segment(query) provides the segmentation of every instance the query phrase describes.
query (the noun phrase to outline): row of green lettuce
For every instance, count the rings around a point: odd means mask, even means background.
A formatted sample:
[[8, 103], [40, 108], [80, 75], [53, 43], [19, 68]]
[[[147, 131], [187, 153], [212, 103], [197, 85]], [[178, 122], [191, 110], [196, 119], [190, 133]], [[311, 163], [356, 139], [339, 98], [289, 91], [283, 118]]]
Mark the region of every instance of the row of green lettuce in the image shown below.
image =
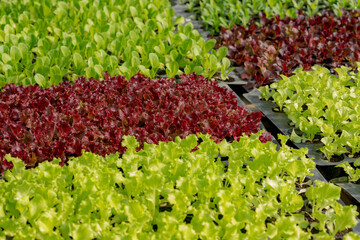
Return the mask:
[[[359, 101], [360, 91], [360, 67], [355, 71], [348, 71], [351, 69], [344, 67], [336, 69], [336, 75], [330, 73], [330, 71], [324, 67], [314, 66], [311, 71], [304, 71], [300, 68], [295, 71], [295, 75], [289, 77], [283, 76], [281, 81], [259, 89], [264, 99], [273, 101], [286, 113], [288, 117], [301, 132], [300, 136], [293, 131], [291, 137], [294, 142], [314, 142], [319, 141], [324, 145], [319, 149], [328, 161], [333, 161], [347, 157], [357, 158], [354, 164], [356, 167], [360, 165], [360, 158], [358, 158], [360, 153], [360, 105]], [[337, 166], [342, 167], [349, 176], [349, 180], [355, 182], [360, 179], [360, 169], [355, 169], [347, 162], [343, 162]]]
[[[60, 167], [59, 161], [43, 162], [36, 168], [26, 170], [23, 162], [19, 159], [6, 157], [14, 163], [14, 168], [6, 172], [0, 183], [0, 237], [14, 237], [14, 239], [185, 239], [332, 239], [345, 233], [344, 239], [360, 239], [358, 235], [344, 231], [357, 224], [355, 206], [343, 206], [337, 202], [340, 196], [341, 189], [335, 185], [319, 181], [314, 185], [305, 178], [315, 166], [313, 162], [305, 156], [306, 149], [292, 149], [284, 144], [277, 150], [277, 145], [271, 142], [261, 143], [258, 133], [231, 143], [225, 141], [215, 144], [209, 135], [191, 135], [183, 139], [177, 138], [175, 142], [161, 143], [157, 145], [145, 144], [144, 150], [136, 151], [139, 144], [134, 137], [124, 137], [123, 145], [128, 149], [123, 155], [114, 154], [103, 157], [90, 153], [84, 153], [81, 157], [70, 159], [68, 166]], [[228, 165], [223, 163], [218, 157], [219, 153], [228, 159]], [[280, 136], [283, 142], [287, 141], [286, 137]], [[199, 145], [199, 137], [203, 140]]]
[[331, 9], [337, 16], [341, 15], [341, 9], [345, 9], [352, 10], [360, 8], [360, 2], [355, 0], [240, 0], [181, 0], [182, 3], [186, 3], [186, 4], [190, 12], [195, 12], [199, 19], [204, 22], [206, 29], [208, 29], [214, 34], [220, 31], [220, 27], [232, 28], [233, 24], [246, 26], [251, 21], [249, 20], [258, 18], [258, 14], [262, 12], [266, 15], [267, 18], [273, 18], [276, 14], [281, 18], [287, 16], [296, 18], [297, 10], [301, 10], [310, 16], [317, 14], [324, 9]]
[[[43, 87], [48, 87], [63, 81], [71, 81], [80, 76], [92, 77], [102, 79], [104, 70], [113, 75], [124, 75], [128, 78], [139, 72], [153, 78], [158, 75], [166, 74], [170, 78], [178, 74], [195, 72], [211, 79], [216, 72], [221, 71], [221, 79], [225, 80], [231, 70], [229, 61], [226, 57], [227, 51], [224, 47], [214, 51], [215, 40], [205, 41], [199, 33], [193, 27], [191, 23], [181, 25], [184, 21], [183, 16], [174, 17], [174, 12], [168, 0], [141, 0], [137, 1], [127, 0], [121, 1], [77, 0], [53, 1], [39, 0], [30, 1], [24, 0], [5, 0], [0, 2], [0, 87], [8, 83], [23, 84], [37, 84]], [[190, 9], [199, 4], [202, 18], [212, 30], [218, 31], [220, 26], [231, 27], [233, 23], [246, 25], [252, 17], [264, 10], [269, 18], [276, 14], [293, 16], [296, 9], [306, 8], [309, 15], [316, 13], [321, 9], [330, 7], [340, 15], [339, 8], [355, 9], [359, 4], [355, 1], [307, 1], [271, 0], [241, 1], [191, 0], [188, 4]]]
[[113, 75], [124, 75], [128, 78], [139, 72], [153, 78], [158, 73], [173, 77], [178, 74], [195, 72], [210, 78], [217, 72], [221, 70], [221, 78], [225, 80], [229, 70], [230, 62], [226, 57], [227, 49], [212, 50], [215, 44], [215, 40], [205, 41], [197, 31], [193, 29], [192, 24], [180, 25], [184, 20], [182, 16], [174, 17], [174, 12], [168, 0], [126, 0], [122, 1], [78, 0], [53, 1], [39, 0], [30, 1], [24, 0], [2, 0], [0, 4], [0, 87], [8, 83], [23, 84], [37, 84], [43, 87], [47, 87], [63, 81], [71, 81], [80, 76], [93, 77], [97, 79], [102, 79], [104, 70]]

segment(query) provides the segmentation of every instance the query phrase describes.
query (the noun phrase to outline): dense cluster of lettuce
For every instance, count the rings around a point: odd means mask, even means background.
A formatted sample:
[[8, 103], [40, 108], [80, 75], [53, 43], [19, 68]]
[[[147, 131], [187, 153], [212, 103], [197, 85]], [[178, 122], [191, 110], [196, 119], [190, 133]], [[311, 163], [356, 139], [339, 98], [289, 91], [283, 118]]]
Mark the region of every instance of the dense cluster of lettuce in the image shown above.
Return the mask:
[[344, 11], [340, 17], [336, 17], [334, 13], [326, 11], [319, 15], [309, 17], [302, 13], [295, 18], [286, 17], [282, 19], [277, 18], [267, 19], [264, 14], [260, 20], [261, 26], [256, 25], [253, 21], [246, 27], [240, 26], [235, 26], [231, 29], [225, 29], [223, 28], [218, 39], [217, 47], [224, 46], [229, 47], [228, 56], [232, 61], [241, 66], [244, 66], [245, 70], [241, 77], [250, 81], [253, 81], [260, 86], [279, 79], [281, 74], [286, 76], [290, 76], [296, 68], [301, 67], [306, 70], [310, 70], [311, 66], [316, 64], [324, 66], [330, 69], [342, 66], [356, 67], [356, 63], [360, 58], [360, 36], [358, 32], [360, 31], [360, 10], [350, 11]]
[[[0, 94], [0, 143], [1, 171], [6, 170], [11, 165], [2, 158], [8, 153], [23, 160], [29, 168], [37, 163], [55, 158], [61, 158], [63, 163], [69, 156], [80, 156], [83, 149], [103, 156], [107, 154], [118, 152], [122, 153], [125, 149], [121, 144], [122, 136], [127, 135], [135, 136], [142, 146], [144, 142], [156, 144], [160, 141], [172, 141], [177, 136], [184, 137], [190, 134], [199, 133], [209, 133], [217, 143], [225, 138], [229, 140], [236, 140], [243, 135], [257, 132], [262, 114], [258, 112], [250, 113], [245, 106], [238, 106], [236, 96], [225, 88], [196, 74], [182, 75], [180, 80], [164, 78], [155, 81], [140, 74], [135, 75], [128, 82], [124, 76], [112, 76], [105, 73], [105, 81], [100, 81], [81, 77], [73, 84], [65, 82], [47, 89], [43, 89], [35, 85], [25, 87], [12, 84], [4, 86]], [[263, 142], [271, 139], [270, 134], [263, 134]]]
[[258, 19], [258, 14], [262, 12], [270, 19], [276, 16], [283, 18], [287, 16], [293, 18], [297, 16], [297, 10], [303, 10], [307, 16], [312, 16], [318, 14], [325, 9], [333, 11], [337, 16], [341, 16], [341, 9], [353, 10], [360, 8], [360, 4], [358, 1], [348, 0], [318, 0], [314, 1], [304, 0], [253, 0], [249, 1], [229, 0], [181, 0], [184, 4], [186, 1], [189, 11], [194, 12], [197, 16], [204, 24], [206, 29], [212, 32], [213, 34], [219, 32], [221, 27], [231, 28], [233, 24], [245, 26], [253, 19]]
[[[240, 106], [234, 93], [209, 80], [218, 72], [224, 81], [232, 69], [230, 60], [246, 67], [241, 77], [262, 85], [278, 79], [281, 73], [289, 77], [294, 69], [300, 66], [307, 70], [314, 64], [321, 64], [331, 69], [343, 65], [354, 67], [360, 48], [358, 43], [360, 11], [341, 12], [340, 8], [358, 9], [359, 2], [347, 0], [319, 0], [316, 5], [310, 1], [266, 0], [239, 1], [235, 0], [188, 0], [189, 9], [199, 8], [206, 26], [214, 33], [222, 26], [232, 27], [234, 23], [251, 24], [223, 31], [217, 39], [205, 40], [190, 22], [182, 26], [184, 18], [176, 15], [168, 0], [130, 0], [116, 1], [82, 0], [16, 0], [0, 0], [0, 239], [7, 239], [285, 239], [359, 239], [358, 235], [349, 231], [358, 223], [356, 207], [339, 204], [341, 187], [311, 178], [315, 163], [306, 157], [307, 149], [294, 149], [287, 146], [288, 137], [278, 135], [282, 146], [272, 143], [270, 133], [260, 130], [261, 112], [249, 112], [246, 106]], [[311, 141], [320, 131], [324, 145], [321, 150], [328, 158], [337, 154], [359, 154], [360, 138], [355, 127], [359, 125], [356, 98], [360, 93], [357, 88], [360, 73], [347, 74], [350, 68], [338, 69], [339, 79], [326, 70], [315, 68], [327, 82], [318, 85], [317, 78], [297, 69], [301, 78], [293, 76], [289, 82], [281, 81], [271, 91], [268, 86], [262, 90], [264, 98], [273, 98], [305, 134], [296, 138]], [[360, 171], [345, 162], [342, 166], [352, 181], [360, 180]], [[322, 9], [334, 10], [315, 16]], [[325, 90], [324, 100], [316, 94]], [[260, 13], [261, 18], [252, 18]]]
[[329, 70], [323, 67], [318, 66], [314, 66], [311, 71], [296, 70], [294, 75], [288, 78], [284, 76], [279, 82], [271, 84], [271, 89], [267, 86], [260, 89], [263, 98], [274, 101], [287, 115], [294, 124], [303, 133], [299, 137], [293, 131], [293, 140], [300, 141], [313, 141], [316, 139], [322, 142], [323, 146], [319, 150], [324, 153], [327, 160], [332, 161], [334, 156], [350, 156], [355, 157], [359, 155], [360, 151], [360, 135], [359, 131], [360, 117], [360, 108], [358, 98], [360, 94], [360, 79], [359, 68], [354, 72], [345, 67], [335, 69], [338, 76], [331, 74]]
[[[333, 239], [341, 232], [356, 225], [356, 206], [343, 206], [337, 202], [341, 189], [332, 184], [317, 181], [315, 186], [303, 181], [315, 164], [305, 156], [306, 149], [295, 150], [284, 145], [277, 151], [277, 145], [271, 142], [261, 143], [259, 133], [250, 137], [245, 136], [231, 143], [224, 141], [217, 145], [208, 135], [200, 135], [203, 142], [198, 145], [198, 138], [193, 134], [184, 139], [176, 138], [174, 142], [154, 144], [145, 144], [144, 149], [136, 151], [139, 144], [134, 137], [125, 136], [123, 141], [127, 151], [121, 156], [114, 154], [104, 157], [85, 152], [81, 157], [72, 159], [65, 168], [58, 165], [60, 160], [41, 163], [38, 168], [26, 170], [23, 162], [19, 159], [7, 157], [14, 162], [14, 168], [4, 174], [5, 181], [0, 181], [0, 237], [13, 237], [19, 239], [172, 239]], [[218, 157], [219, 153], [228, 159], [228, 167]], [[197, 144], [198, 150], [190, 152]]]
[[92, 77], [99, 79], [103, 77], [102, 72], [107, 71], [113, 75], [124, 75], [128, 79], [139, 72], [154, 79], [158, 71], [166, 72], [169, 77], [173, 77], [178, 74], [195, 72], [210, 78], [218, 71], [222, 71], [222, 78], [225, 79], [230, 62], [221, 51], [210, 51], [213, 47], [213, 43], [205, 41], [189, 22], [186, 26], [180, 25], [185, 19], [181, 16], [174, 17], [175, 13], [168, 0], [137, 0], [109, 1], [87, 0], [54, 0], [50, 1], [38, 0], [29, 1], [25, 0], [1, 0], [0, 7], [0, 87], [8, 83], [27, 85], [36, 83], [43, 87], [47, 87], [58, 84], [65, 80], [75, 80], [80, 76]]
[[360, 135], [359, 131], [360, 117], [360, 108], [358, 97], [360, 94], [360, 80], [359, 67], [356, 72], [344, 67], [335, 69], [338, 76], [331, 74], [329, 70], [323, 67], [318, 66], [314, 66], [311, 71], [296, 70], [294, 75], [288, 78], [283, 75], [283, 79], [270, 85], [271, 89], [267, 86], [260, 88], [263, 98], [274, 101], [302, 133], [298, 135], [294, 130], [291, 136], [293, 141], [298, 142], [307, 141], [311, 142], [320, 141], [323, 145], [318, 149], [324, 154], [324, 158], [329, 161], [336, 161], [346, 158], [350, 159], [355, 158], [354, 169], [347, 160], [336, 166], [343, 168], [348, 176], [348, 181], [357, 182], [360, 178], [360, 158], [358, 158], [360, 153]]

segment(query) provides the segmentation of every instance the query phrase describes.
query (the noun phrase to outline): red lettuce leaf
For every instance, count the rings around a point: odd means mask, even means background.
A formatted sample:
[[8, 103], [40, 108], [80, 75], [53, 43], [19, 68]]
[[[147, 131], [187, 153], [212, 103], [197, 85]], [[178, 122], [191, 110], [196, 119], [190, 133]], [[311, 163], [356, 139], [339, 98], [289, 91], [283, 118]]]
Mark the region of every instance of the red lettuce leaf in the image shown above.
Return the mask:
[[[259, 124], [262, 113], [249, 113], [245, 106], [238, 107], [235, 95], [217, 84], [195, 74], [182, 75], [180, 80], [164, 78], [154, 81], [140, 74], [135, 75], [127, 82], [123, 76], [111, 76], [105, 72], [105, 81], [99, 81], [81, 77], [72, 84], [65, 82], [47, 89], [43, 89], [36, 86], [17, 86], [10, 84], [3, 87], [0, 93], [0, 123], [4, 123], [0, 129], [0, 171], [5, 171], [13, 166], [4, 159], [5, 154], [9, 153], [14, 157], [19, 157], [26, 163], [27, 167], [34, 167], [39, 162], [50, 161], [54, 158], [60, 158], [62, 166], [70, 156], [80, 156], [84, 150], [103, 155], [118, 152], [122, 153], [127, 149], [121, 145], [123, 135], [131, 135], [136, 137], [142, 148], [144, 143], [156, 144], [160, 141], [173, 141], [176, 136], [185, 137], [190, 134], [203, 133], [209, 133], [215, 141], [219, 142], [224, 139], [236, 140], [245, 133], [247, 135], [259, 131]], [[266, 141], [271, 140], [268, 135], [264, 134], [261, 140]]]

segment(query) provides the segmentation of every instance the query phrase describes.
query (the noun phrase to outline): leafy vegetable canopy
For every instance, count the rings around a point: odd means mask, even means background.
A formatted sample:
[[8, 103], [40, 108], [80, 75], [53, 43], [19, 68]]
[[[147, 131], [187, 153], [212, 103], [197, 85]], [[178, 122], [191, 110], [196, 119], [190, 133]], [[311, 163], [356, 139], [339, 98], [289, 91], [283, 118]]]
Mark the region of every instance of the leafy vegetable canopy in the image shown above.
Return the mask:
[[251, 21], [247, 27], [239, 26], [234, 26], [230, 29], [222, 29], [217, 39], [217, 43], [214, 48], [225, 47], [229, 48], [227, 56], [238, 65], [244, 67], [245, 71], [241, 74], [241, 78], [246, 80], [253, 85], [259, 86], [279, 80], [281, 74], [291, 76], [296, 68], [301, 67], [305, 70], [310, 70], [313, 65], [320, 65], [325, 66], [332, 70], [341, 66], [348, 66], [355, 70], [357, 66], [356, 62], [360, 60], [360, 43], [359, 39], [360, 37], [357, 33], [360, 29], [360, 10], [344, 11], [340, 18], [330, 11], [322, 11], [321, 15], [317, 15], [310, 17], [303, 13], [299, 14], [296, 18], [287, 17], [280, 19], [276, 17], [268, 20], [263, 14], [260, 20], [262, 26], [257, 26], [255, 22]]
[[221, 27], [232, 28], [234, 24], [245, 26], [249, 23], [251, 19], [257, 19], [259, 12], [264, 12], [267, 18], [272, 18], [276, 15], [283, 19], [286, 16], [294, 18], [297, 16], [297, 10], [303, 10], [307, 16], [312, 16], [318, 14], [321, 10], [326, 9], [333, 11], [337, 16], [341, 16], [341, 9], [353, 10], [360, 8], [360, 2], [352, 0], [316, 0], [312, 1], [308, 0], [253, 0], [249, 1], [245, 0], [240, 1], [238, 0], [180, 0], [184, 3], [188, 1], [187, 5], [189, 10], [196, 13], [201, 20], [205, 23], [205, 27], [213, 33], [219, 32]]
[[226, 48], [216, 51], [209, 52], [213, 47], [215, 42], [211, 40], [206, 42], [190, 23], [184, 25], [177, 25], [183, 22], [183, 18], [179, 17], [173, 20], [174, 10], [169, 8], [170, 4], [168, 0], [126, 0], [122, 1], [78, 0], [54, 1], [36, 0], [32, 1], [22, 0], [5, 0], [0, 2], [0, 86], [10, 83], [27, 85], [36, 83], [43, 87], [48, 87], [66, 80], [74, 80], [79, 76], [102, 78], [102, 74], [105, 70], [112, 74], [125, 75], [127, 79], [139, 72], [153, 78], [159, 70], [165, 71], [170, 78], [177, 74], [194, 72], [209, 77], [220, 70], [224, 80], [229, 70], [230, 63], [226, 56]]
[[335, 69], [338, 75], [331, 74], [329, 70], [323, 67], [318, 66], [314, 66], [312, 71], [304, 71], [300, 68], [295, 71], [295, 75], [290, 77], [282, 76], [283, 79], [276, 83], [271, 84], [271, 90], [268, 85], [259, 89], [266, 100], [270, 98], [287, 114], [289, 119], [305, 134], [298, 136], [293, 132], [292, 139], [296, 141], [307, 141], [320, 140], [324, 145], [320, 149], [329, 161], [335, 155], [357, 155], [360, 151], [360, 131], [359, 133], [360, 115], [359, 99], [360, 93], [360, 76], [359, 69], [355, 72], [345, 67]]
[[[80, 156], [82, 149], [104, 156], [116, 152], [123, 153], [125, 149], [121, 144], [123, 135], [135, 136], [142, 148], [144, 142], [156, 144], [160, 141], [173, 141], [177, 135], [183, 138], [190, 134], [201, 133], [209, 133], [215, 141], [219, 142], [225, 138], [230, 141], [249, 134], [258, 132], [260, 120], [263, 115], [259, 112], [249, 112], [245, 106], [239, 106], [235, 94], [226, 88], [193, 73], [188, 75], [182, 74], [178, 80], [164, 77], [156, 81], [137, 73], [128, 81], [122, 76], [111, 76], [105, 73], [105, 81], [100, 81], [81, 77], [72, 84], [64, 82], [46, 89], [34, 85], [28, 86], [9, 84], [1, 89], [0, 98], [0, 173], [12, 166], [3, 157], [8, 153], [23, 160], [28, 167], [34, 167], [37, 163], [56, 158], [61, 158], [63, 163], [71, 156]], [[269, 133], [264, 133], [261, 139], [266, 142], [272, 139]]]
[[[72, 159], [67, 166], [59, 167], [59, 160], [41, 163], [38, 168], [27, 170], [21, 160], [7, 156], [7, 159], [14, 162], [14, 168], [5, 173], [4, 180], [0, 180], [0, 237], [13, 236], [17, 239], [94, 239], [198, 239], [265, 239], [269, 238], [304, 239], [333, 239], [336, 233], [356, 225], [356, 206], [342, 206], [335, 201], [340, 198], [340, 188], [330, 184], [319, 182], [300, 193], [295, 184], [302, 186], [304, 178], [314, 166], [313, 162], [305, 157], [306, 149], [295, 150], [283, 145], [278, 152], [274, 143], [261, 143], [258, 138], [260, 133], [232, 143], [223, 142], [216, 144], [211, 140], [209, 135], [191, 135], [184, 139], [176, 138], [175, 142], [161, 143], [157, 145], [146, 144], [143, 150], [136, 152], [139, 143], [132, 136], [123, 137], [127, 151], [123, 155], [113, 154], [103, 157], [90, 153], [84, 153], [81, 157]], [[229, 164], [226, 168], [218, 157], [219, 153], [228, 157]], [[197, 151], [190, 152], [198, 143], [199, 136], [202, 140]], [[309, 200], [308, 204], [304, 201], [305, 197]], [[285, 143], [286, 137], [281, 137]]]

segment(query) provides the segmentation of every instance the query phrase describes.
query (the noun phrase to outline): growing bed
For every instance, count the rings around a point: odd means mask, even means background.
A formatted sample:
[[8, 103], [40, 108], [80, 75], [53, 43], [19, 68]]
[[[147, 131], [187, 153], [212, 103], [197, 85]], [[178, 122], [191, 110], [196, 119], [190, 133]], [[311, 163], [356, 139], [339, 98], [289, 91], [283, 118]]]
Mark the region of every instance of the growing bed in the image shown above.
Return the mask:
[[321, 1], [317, 3], [255, 0], [247, 2], [234, 1], [191, 0], [187, 2], [161, 0], [119, 1], [43, 1], [0, 1], [0, 171], [0, 237], [6, 239], [295, 239], [360, 239], [359, 211], [358, 126], [358, 78], [357, 66], [359, 42], [358, 25], [358, 3], [354, 1]]

